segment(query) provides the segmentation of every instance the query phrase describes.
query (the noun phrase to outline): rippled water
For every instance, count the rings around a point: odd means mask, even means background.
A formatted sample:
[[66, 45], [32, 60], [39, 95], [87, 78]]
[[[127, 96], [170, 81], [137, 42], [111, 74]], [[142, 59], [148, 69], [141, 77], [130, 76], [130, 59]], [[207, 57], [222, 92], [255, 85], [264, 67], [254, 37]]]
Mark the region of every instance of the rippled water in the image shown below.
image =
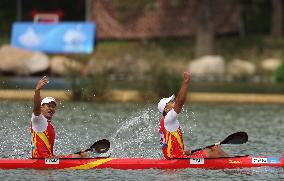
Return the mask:
[[[57, 134], [55, 149], [55, 154], [65, 154], [75, 152], [87, 147], [99, 139], [106, 138], [111, 141], [111, 148], [110, 152], [112, 157], [145, 157], [158, 158], [162, 157], [159, 145], [159, 136], [157, 132], [159, 125], [159, 114], [155, 105], [150, 104], [94, 103], [61, 102], [59, 106], [53, 121]], [[267, 105], [193, 104], [186, 107], [179, 119], [183, 130], [186, 147], [199, 147], [223, 140], [228, 135], [237, 131], [246, 131], [249, 136], [249, 143], [241, 145], [223, 146], [224, 150], [233, 155], [244, 154], [283, 157], [284, 145], [284, 105]], [[100, 170], [69, 171], [49, 170], [40, 171], [36, 170], [0, 170], [0, 180], [13, 180], [21, 179], [28, 180], [34, 179], [43, 180], [96, 180], [100, 179], [111, 180], [222, 180], [279, 180], [284, 179], [284, 168], [257, 168], [255, 169], [229, 170], [211, 170], [195, 169], [173, 170], [128, 170], [124, 171], [108, 169]], [[29, 157], [31, 148], [30, 144], [29, 121], [31, 114], [32, 102], [22, 102], [0, 101], [0, 118], [1, 122], [0, 129], [0, 147], [1, 157], [16, 158], [24, 158]]]

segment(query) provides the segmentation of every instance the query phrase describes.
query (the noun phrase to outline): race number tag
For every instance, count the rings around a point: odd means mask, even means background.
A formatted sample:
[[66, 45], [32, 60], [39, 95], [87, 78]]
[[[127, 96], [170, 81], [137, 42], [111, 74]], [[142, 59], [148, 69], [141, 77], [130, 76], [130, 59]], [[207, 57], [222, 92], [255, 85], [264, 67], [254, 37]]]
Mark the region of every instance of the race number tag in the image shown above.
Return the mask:
[[202, 158], [191, 158], [190, 160], [190, 164], [204, 164], [204, 159]]
[[252, 158], [252, 162], [253, 164], [264, 163], [268, 163], [268, 162], [267, 158]]
[[276, 163], [280, 163], [280, 159], [275, 157], [271, 157], [269, 158], [252, 158], [252, 162], [253, 164], [262, 163], [267, 163], [271, 164]]
[[46, 158], [45, 160], [45, 164], [59, 164], [59, 158]]

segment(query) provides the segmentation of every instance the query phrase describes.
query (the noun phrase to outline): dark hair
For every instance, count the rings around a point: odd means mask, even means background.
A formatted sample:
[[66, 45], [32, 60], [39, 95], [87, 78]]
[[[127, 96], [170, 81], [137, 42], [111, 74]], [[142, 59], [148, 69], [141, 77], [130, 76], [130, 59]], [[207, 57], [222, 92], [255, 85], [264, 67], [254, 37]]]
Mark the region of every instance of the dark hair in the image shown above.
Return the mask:
[[163, 111], [162, 115], [163, 113], [163, 116], [165, 116], [167, 115], [167, 112]]

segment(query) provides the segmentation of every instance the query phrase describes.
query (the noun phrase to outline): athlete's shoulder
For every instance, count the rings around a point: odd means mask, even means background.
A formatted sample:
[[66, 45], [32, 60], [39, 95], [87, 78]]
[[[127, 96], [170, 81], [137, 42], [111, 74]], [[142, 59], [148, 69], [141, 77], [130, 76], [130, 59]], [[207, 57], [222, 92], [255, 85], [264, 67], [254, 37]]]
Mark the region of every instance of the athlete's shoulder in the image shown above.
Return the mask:
[[37, 116], [33, 113], [32, 112], [31, 122], [34, 123], [40, 124], [45, 123], [47, 123], [48, 122], [47, 118], [46, 118], [41, 114]]
[[178, 113], [175, 113], [177, 112], [173, 109], [171, 109], [167, 114], [165, 117], [166, 121], [167, 120], [177, 119]]

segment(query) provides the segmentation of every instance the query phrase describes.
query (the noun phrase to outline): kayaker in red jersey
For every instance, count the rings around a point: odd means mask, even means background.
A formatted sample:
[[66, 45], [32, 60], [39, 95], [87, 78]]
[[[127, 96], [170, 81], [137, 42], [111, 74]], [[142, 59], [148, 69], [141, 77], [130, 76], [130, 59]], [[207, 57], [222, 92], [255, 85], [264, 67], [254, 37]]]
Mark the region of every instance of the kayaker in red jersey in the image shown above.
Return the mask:
[[229, 155], [222, 150], [219, 146], [215, 146], [210, 148], [206, 148], [191, 154], [191, 150], [184, 150], [184, 144], [179, 122], [178, 120], [178, 116], [181, 111], [186, 99], [187, 91], [190, 80], [190, 76], [189, 72], [184, 72], [183, 77], [183, 81], [179, 91], [177, 97], [173, 95], [167, 98], [163, 98], [159, 101], [158, 105], [158, 109], [163, 115], [160, 121], [160, 140], [164, 156], [166, 159], [177, 158], [194, 158], [192, 157], [201, 158], [211, 158], [228, 157]]
[[49, 158], [54, 157], [77, 158], [83, 158], [88, 156], [86, 152], [83, 152], [79, 154], [72, 154], [64, 156], [55, 156], [53, 150], [55, 138], [55, 131], [53, 126], [51, 122], [53, 116], [57, 105], [56, 100], [52, 97], [46, 97], [41, 100], [40, 91], [45, 85], [49, 83], [48, 79], [45, 75], [43, 78], [39, 80], [35, 89], [34, 100], [34, 106], [31, 121], [30, 127], [32, 136], [32, 148], [33, 146], [32, 154], [32, 158]]

